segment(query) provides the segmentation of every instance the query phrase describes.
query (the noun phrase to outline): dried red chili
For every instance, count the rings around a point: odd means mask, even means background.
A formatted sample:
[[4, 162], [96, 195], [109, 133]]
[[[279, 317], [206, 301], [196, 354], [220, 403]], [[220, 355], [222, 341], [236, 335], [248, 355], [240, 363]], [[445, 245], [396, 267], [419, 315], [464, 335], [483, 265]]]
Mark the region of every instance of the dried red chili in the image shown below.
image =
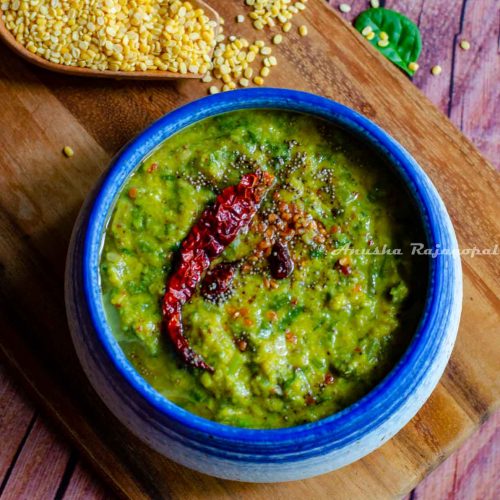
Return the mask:
[[181, 245], [178, 265], [171, 275], [166, 286], [167, 290], [162, 301], [163, 324], [175, 349], [186, 364], [213, 372], [213, 368], [204, 361], [202, 357], [191, 348], [188, 340], [184, 335], [182, 323], [182, 307], [192, 296], [204, 273], [212, 262], [236, 237], [242, 229], [248, 225], [258, 209], [261, 199], [273, 180], [271, 175], [259, 171], [243, 175], [239, 184], [225, 188], [218, 196], [214, 204], [205, 210]]
[[271, 253], [268, 258], [271, 275], [274, 279], [283, 279], [289, 276], [293, 272], [294, 264], [287, 245], [285, 242], [278, 241], [273, 245]]

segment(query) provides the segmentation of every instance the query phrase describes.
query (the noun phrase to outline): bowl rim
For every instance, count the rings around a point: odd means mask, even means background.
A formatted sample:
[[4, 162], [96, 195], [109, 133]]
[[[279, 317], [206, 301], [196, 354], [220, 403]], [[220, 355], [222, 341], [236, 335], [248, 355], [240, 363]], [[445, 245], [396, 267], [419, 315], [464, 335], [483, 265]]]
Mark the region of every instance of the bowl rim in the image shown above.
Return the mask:
[[100, 344], [117, 371], [134, 391], [158, 412], [182, 427], [199, 435], [207, 434], [225, 441], [253, 444], [293, 445], [320, 437], [336, 439], [335, 447], [339, 448], [355, 441], [381, 424], [405, 405], [429, 368], [431, 362], [446, 342], [446, 327], [442, 325], [447, 311], [456, 310], [453, 292], [461, 283], [459, 268], [455, 254], [443, 254], [429, 260], [426, 297], [423, 313], [411, 342], [399, 361], [382, 380], [363, 397], [339, 412], [314, 422], [291, 427], [272, 429], [249, 429], [215, 422], [189, 412], [171, 402], [150, 385], [135, 369], [128, 360], [116, 340], [106, 319], [101, 290], [99, 264], [105, 231], [117, 197], [135, 168], [163, 141], [180, 130], [205, 118], [231, 111], [246, 109], [280, 109], [304, 113], [323, 118], [360, 136], [387, 157], [409, 190], [417, 206], [427, 241], [432, 246], [446, 242], [448, 247], [457, 248], [456, 239], [446, 209], [430, 180], [409, 153], [386, 132], [367, 118], [347, 107], [334, 101], [314, 94], [293, 90], [273, 88], [251, 88], [208, 96], [180, 107], [165, 115], [144, 130], [123, 148], [112, 161], [91, 204], [87, 224], [83, 234], [83, 291], [91, 322]]

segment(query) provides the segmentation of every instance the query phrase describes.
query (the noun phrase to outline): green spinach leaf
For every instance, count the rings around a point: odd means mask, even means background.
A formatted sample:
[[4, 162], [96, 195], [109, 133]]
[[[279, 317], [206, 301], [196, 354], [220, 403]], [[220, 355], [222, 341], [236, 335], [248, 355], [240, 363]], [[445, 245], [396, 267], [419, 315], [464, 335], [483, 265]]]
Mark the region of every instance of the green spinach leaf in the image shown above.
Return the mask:
[[[371, 35], [367, 38], [373, 46], [392, 62], [404, 71], [411, 76], [415, 73], [416, 69], [412, 68], [417, 61], [422, 49], [421, 35], [417, 26], [409, 19], [405, 16], [393, 10], [382, 8], [371, 8], [361, 13], [356, 19], [354, 25], [359, 32], [364, 34], [368, 31], [370, 27], [375, 36], [370, 40]], [[381, 32], [385, 32], [388, 36], [387, 45], [380, 37]]]

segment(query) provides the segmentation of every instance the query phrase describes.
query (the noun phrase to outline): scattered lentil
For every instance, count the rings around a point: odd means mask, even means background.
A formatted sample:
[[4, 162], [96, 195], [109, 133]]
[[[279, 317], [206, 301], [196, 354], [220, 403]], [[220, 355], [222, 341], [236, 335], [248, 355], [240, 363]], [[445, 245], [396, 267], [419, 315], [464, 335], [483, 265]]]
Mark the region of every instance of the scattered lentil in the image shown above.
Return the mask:
[[281, 34], [276, 34], [273, 38], [272, 40], [274, 44], [278, 45], [279, 44], [282, 42], [283, 38]]
[[442, 70], [441, 66], [440, 65], [436, 65], [432, 67], [431, 70], [432, 75], [437, 76], [441, 74]]
[[380, 39], [383, 40], [389, 40], [389, 37], [387, 33], [383, 31], [381, 31], [379, 35]]
[[460, 44], [460, 48], [466, 51], [470, 49], [470, 42], [466, 40], [461, 40]]
[[264, 28], [264, 24], [259, 20], [255, 20], [253, 23], [254, 28], [258, 30], [263, 30]]
[[73, 155], [74, 157], [74, 150], [69, 146], [64, 146], [63, 151], [63, 152], [66, 157], [71, 158]]
[[366, 35], [366, 39], [370, 41], [371, 40], [375, 38], [375, 33], [372, 31], [370, 32]]
[[[262, 63], [263, 67], [252, 81], [257, 85], [263, 85], [264, 80], [270, 73], [270, 69], [278, 64], [278, 60], [272, 55], [272, 49], [262, 40], [256, 40], [252, 45], [245, 38], [239, 38], [233, 35], [226, 37], [223, 33], [223, 29], [220, 25], [220, 31], [215, 38], [215, 45], [209, 70], [201, 80], [208, 83], [215, 78], [221, 80], [224, 84], [221, 89], [222, 91], [234, 89], [237, 84], [243, 87], [249, 86], [254, 72], [251, 66], [259, 55], [263, 56]], [[291, 30], [292, 26], [290, 20], [294, 15], [306, 8], [307, 0], [292, 2], [294, 0], [245, 0], [246, 5], [251, 6], [253, 10], [248, 14], [255, 29], [261, 30], [266, 26], [280, 25], [285, 33]], [[283, 42], [283, 35], [278, 33], [273, 36], [272, 43], [277, 45]], [[299, 32], [301, 36], [307, 36], [307, 26], [299, 26]], [[236, 15], [236, 23], [244, 22], [244, 15]], [[219, 91], [218, 87], [214, 87], [218, 90], [209, 89], [210, 93]]]
[[379, 8], [380, 6], [380, 1], [378, 0], [370, 0], [370, 4], [372, 8]]
[[253, 24], [256, 29], [262, 29], [266, 26], [272, 27], [277, 25], [282, 27], [283, 31], [290, 31], [283, 29], [285, 25], [287, 25], [293, 16], [306, 8], [307, 0], [298, 1], [292, 4], [292, 0], [244, 0], [247, 5], [252, 7], [252, 11], [249, 13], [249, 17], [253, 20]]
[[379, 39], [377, 43], [378, 46], [383, 48], [388, 46], [389, 45], [389, 41], [387, 40]]
[[244, 38], [238, 38], [235, 36], [231, 36], [226, 41], [225, 37], [220, 37], [213, 53], [212, 64], [212, 77], [223, 81], [225, 85], [222, 88], [223, 91], [234, 89], [244, 76], [244, 82], [248, 85], [248, 79], [252, 77], [253, 71], [250, 66], [255, 60], [259, 53], [263, 55], [271, 53], [271, 48], [265, 45], [264, 41], [258, 40], [251, 44]]
[[366, 37], [369, 34], [373, 32], [373, 30], [371, 26], [365, 26], [361, 32], [362, 35]]
[[351, 11], [351, 6], [349, 4], [343, 3], [339, 5], [339, 10], [344, 13], [347, 13]]
[[419, 69], [419, 65], [415, 62], [410, 62], [408, 65], [408, 67], [410, 70], [415, 72], [416, 71]]

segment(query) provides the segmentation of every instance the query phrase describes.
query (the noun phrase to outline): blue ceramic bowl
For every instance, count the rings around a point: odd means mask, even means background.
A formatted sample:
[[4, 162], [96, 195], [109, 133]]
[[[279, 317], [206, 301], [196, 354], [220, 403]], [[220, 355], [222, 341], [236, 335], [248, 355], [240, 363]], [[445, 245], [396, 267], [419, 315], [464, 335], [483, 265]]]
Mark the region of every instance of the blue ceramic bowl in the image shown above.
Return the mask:
[[78, 356], [92, 384], [111, 411], [138, 437], [162, 454], [183, 465], [214, 476], [241, 481], [274, 482], [304, 478], [330, 471], [355, 461], [377, 448], [399, 431], [415, 414], [428, 398], [441, 376], [449, 358], [457, 334], [462, 298], [462, 282], [460, 261], [457, 254], [441, 254], [429, 260], [428, 284], [424, 311], [411, 343], [401, 359], [385, 378], [362, 399], [340, 412], [314, 423], [275, 430], [254, 430], [223, 425], [192, 414], [165, 399], [138, 374], [123, 354], [106, 320], [100, 288], [99, 262], [105, 228], [116, 199], [128, 178], [142, 159], [171, 135], [199, 120], [221, 113], [242, 109], [269, 108], [291, 110], [320, 117], [347, 130], [376, 149], [385, 157], [405, 183], [418, 211], [414, 216], [423, 224], [429, 248], [457, 249], [457, 241], [448, 215], [441, 199], [427, 176], [411, 156], [393, 139], [375, 124], [347, 107], [315, 95], [289, 90], [264, 88], [233, 91], [204, 98], [173, 111], [150, 126], [120, 152], [87, 200], [77, 220], [69, 252], [66, 277], [66, 302], [69, 322]]

